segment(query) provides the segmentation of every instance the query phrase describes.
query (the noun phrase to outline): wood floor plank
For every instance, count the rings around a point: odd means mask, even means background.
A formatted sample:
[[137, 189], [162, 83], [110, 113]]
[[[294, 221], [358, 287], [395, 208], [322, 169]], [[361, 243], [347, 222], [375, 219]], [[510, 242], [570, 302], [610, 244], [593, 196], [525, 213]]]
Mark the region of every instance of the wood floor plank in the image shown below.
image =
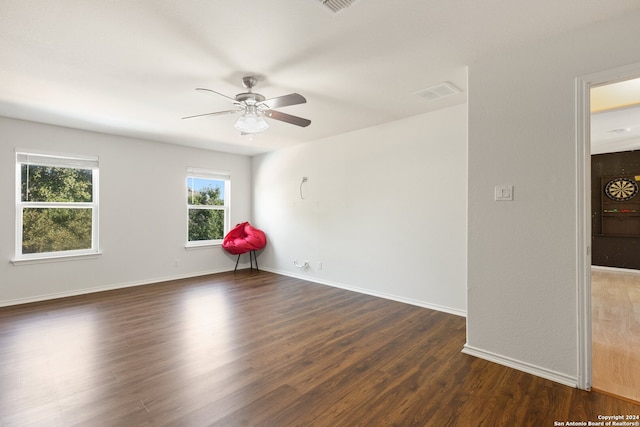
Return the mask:
[[640, 274], [634, 273], [603, 271], [592, 271], [592, 344], [593, 388], [640, 402]]
[[551, 426], [557, 421], [596, 421], [599, 414], [640, 414], [640, 406], [593, 392], [584, 392], [460, 353], [465, 341], [465, 318], [269, 273], [245, 270], [18, 306], [0, 308], [0, 426], [317, 426]]

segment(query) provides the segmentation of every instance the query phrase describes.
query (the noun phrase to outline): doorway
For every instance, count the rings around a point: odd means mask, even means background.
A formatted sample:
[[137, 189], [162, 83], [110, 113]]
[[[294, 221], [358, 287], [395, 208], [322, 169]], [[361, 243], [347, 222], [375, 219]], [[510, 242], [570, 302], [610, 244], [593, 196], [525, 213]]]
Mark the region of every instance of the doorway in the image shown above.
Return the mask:
[[[588, 389], [592, 386], [599, 391], [636, 401], [640, 401], [640, 375], [636, 375], [640, 359], [637, 355], [640, 344], [640, 316], [634, 313], [634, 304], [640, 296], [640, 271], [634, 272], [640, 265], [640, 260], [628, 255], [639, 251], [624, 249], [625, 245], [640, 245], [640, 195], [636, 194], [640, 179], [640, 162], [630, 161], [627, 154], [640, 149], [640, 63], [630, 66], [604, 72], [578, 79], [578, 152], [579, 186], [578, 190], [579, 232], [578, 242], [579, 264], [583, 269], [579, 279], [578, 293], [579, 301], [579, 387]], [[603, 94], [613, 96], [603, 101]], [[636, 99], [628, 100], [628, 95], [634, 95]], [[619, 193], [616, 189], [617, 185], [623, 187]], [[603, 164], [607, 165], [608, 170], [603, 170]]]

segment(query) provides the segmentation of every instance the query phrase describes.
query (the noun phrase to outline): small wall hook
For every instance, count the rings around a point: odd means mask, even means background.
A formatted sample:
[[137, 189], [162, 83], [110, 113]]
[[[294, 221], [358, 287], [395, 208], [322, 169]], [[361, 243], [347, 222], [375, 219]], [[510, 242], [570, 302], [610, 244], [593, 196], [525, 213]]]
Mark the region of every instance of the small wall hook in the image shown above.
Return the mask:
[[302, 192], [302, 187], [305, 182], [307, 182], [308, 178], [306, 177], [302, 177], [302, 178], [299, 189], [300, 194], [300, 198], [304, 200], [303, 191]]

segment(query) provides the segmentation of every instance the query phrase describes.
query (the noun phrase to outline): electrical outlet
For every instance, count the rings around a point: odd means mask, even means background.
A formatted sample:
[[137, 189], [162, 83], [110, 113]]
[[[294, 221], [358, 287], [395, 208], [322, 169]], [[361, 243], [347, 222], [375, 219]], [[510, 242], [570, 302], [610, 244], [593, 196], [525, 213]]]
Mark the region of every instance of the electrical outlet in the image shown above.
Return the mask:
[[294, 266], [302, 270], [307, 270], [309, 267], [309, 261], [305, 260], [301, 263], [297, 263], [299, 262], [296, 260], [293, 261]]
[[322, 261], [317, 261], [316, 264], [316, 269], [318, 270], [322, 270]]

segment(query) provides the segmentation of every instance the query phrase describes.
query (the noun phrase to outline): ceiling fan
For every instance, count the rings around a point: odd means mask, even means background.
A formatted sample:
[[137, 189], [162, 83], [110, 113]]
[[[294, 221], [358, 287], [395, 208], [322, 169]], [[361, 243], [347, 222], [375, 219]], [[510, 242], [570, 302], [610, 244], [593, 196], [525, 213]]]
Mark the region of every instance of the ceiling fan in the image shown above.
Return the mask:
[[262, 95], [252, 91], [259, 79], [255, 76], [247, 76], [242, 78], [242, 82], [247, 91], [243, 93], [239, 93], [233, 98], [212, 90], [204, 88], [195, 88], [198, 91], [215, 94], [224, 98], [235, 105], [234, 109], [220, 111], [184, 117], [181, 119], [188, 119], [206, 116], [242, 113], [234, 125], [234, 128], [238, 130], [243, 134], [252, 134], [264, 131], [270, 127], [264, 117], [303, 127], [309, 126], [311, 121], [307, 119], [284, 113], [273, 109], [276, 108], [306, 103], [306, 99], [302, 95], [295, 93], [273, 98], [267, 99]]

